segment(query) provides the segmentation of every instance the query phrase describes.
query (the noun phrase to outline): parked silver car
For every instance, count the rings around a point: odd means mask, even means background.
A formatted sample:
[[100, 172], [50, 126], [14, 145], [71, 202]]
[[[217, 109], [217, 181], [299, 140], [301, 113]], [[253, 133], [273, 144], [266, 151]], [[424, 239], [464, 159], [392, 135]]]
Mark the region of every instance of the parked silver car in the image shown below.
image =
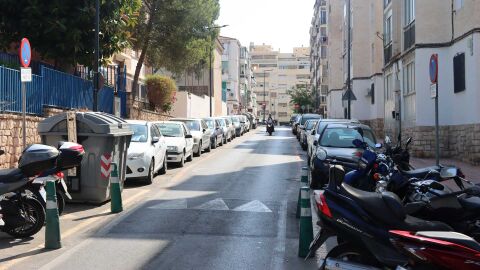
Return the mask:
[[318, 121], [318, 119], [308, 119], [300, 130], [301, 134], [300, 135], [300, 144], [303, 150], [307, 150], [307, 149], [308, 143], [307, 145], [308, 136], [313, 136], [311, 133], [312, 130], [315, 126]]
[[194, 147], [193, 145], [194, 152], [197, 157], [201, 155], [203, 151], [210, 152], [212, 148], [211, 141], [210, 139], [213, 131], [210, 129], [203, 119], [178, 118], [174, 118], [170, 121], [179, 121], [185, 123], [189, 129], [193, 137], [194, 141]]
[[225, 144], [230, 141], [232, 140], [233, 134], [233, 129], [230, 129], [227, 125], [227, 119], [221, 117], [217, 117], [215, 118], [219, 123], [223, 133], [223, 144]]
[[230, 141], [234, 139], [236, 137], [235, 128], [235, 127], [232, 121], [232, 117], [228, 116], [223, 116], [225, 117], [220, 117], [224, 119], [227, 127], [230, 134]]

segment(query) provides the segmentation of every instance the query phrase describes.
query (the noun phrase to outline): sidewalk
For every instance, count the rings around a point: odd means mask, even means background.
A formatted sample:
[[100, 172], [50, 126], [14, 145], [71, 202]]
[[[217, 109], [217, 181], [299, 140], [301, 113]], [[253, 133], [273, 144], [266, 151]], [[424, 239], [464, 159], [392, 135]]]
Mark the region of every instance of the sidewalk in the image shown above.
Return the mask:
[[[458, 160], [450, 159], [440, 159], [440, 164], [445, 165], [452, 165], [457, 167], [461, 169], [461, 170], [465, 175], [467, 179], [475, 183], [480, 183], [480, 166], [475, 166]], [[416, 168], [425, 167], [435, 165], [436, 162], [434, 158], [419, 158], [411, 157], [410, 163]]]

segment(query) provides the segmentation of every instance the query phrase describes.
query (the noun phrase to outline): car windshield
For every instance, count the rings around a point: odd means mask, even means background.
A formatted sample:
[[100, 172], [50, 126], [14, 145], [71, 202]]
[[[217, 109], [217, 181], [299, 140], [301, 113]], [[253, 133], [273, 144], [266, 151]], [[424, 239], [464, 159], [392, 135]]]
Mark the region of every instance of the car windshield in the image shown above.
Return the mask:
[[307, 120], [316, 119], [320, 118], [319, 117], [311, 116], [306, 116], [302, 117], [301, 121], [301, 125], [304, 125]]
[[306, 124], [306, 130], [311, 130], [314, 126], [317, 121], [308, 121]]
[[369, 146], [374, 147], [375, 145], [375, 138], [371, 130], [366, 129], [362, 129], [363, 131], [363, 138], [357, 128], [327, 128], [322, 135], [320, 141], [320, 145], [326, 147], [351, 148], [357, 148], [352, 144], [353, 140], [358, 139], [366, 142]]
[[158, 125], [158, 126], [163, 136], [168, 137], [182, 137], [182, 133], [181, 131], [182, 127], [180, 124], [170, 123], [162, 123]]
[[208, 120], [205, 120], [205, 121], [210, 129], [214, 129], [215, 128], [214, 121], [215, 120], [210, 120], [212, 119]]
[[190, 120], [192, 121], [187, 120], [185, 121], [183, 121], [186, 125], [191, 131], [198, 131], [202, 130], [200, 128], [200, 123], [198, 121]]
[[130, 126], [135, 134], [132, 135], [131, 142], [147, 142], [148, 135], [147, 132], [147, 127], [146, 125], [136, 124], [131, 124]]
[[219, 122], [222, 127], [226, 126], [225, 119], [218, 119]]

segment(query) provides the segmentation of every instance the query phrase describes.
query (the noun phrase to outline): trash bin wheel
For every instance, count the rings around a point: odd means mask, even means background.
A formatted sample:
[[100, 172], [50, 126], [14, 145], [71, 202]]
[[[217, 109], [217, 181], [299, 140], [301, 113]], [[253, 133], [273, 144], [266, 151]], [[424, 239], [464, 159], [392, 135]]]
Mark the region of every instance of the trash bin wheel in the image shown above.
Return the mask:
[[148, 174], [146, 178], [145, 179], [145, 183], [148, 184], [152, 184], [154, 176], [154, 173], [155, 163], [154, 159], [152, 159], [150, 164]]

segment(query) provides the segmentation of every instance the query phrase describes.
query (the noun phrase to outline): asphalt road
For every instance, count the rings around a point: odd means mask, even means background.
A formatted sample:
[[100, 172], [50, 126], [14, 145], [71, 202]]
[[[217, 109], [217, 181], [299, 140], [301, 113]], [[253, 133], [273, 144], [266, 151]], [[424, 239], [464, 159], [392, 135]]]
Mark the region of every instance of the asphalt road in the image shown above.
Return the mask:
[[[184, 168], [172, 170], [168, 175], [157, 177], [153, 185], [148, 186], [148, 193], [134, 206], [120, 215], [110, 219], [84, 237], [49, 255], [42, 253], [36, 264], [28, 256], [11, 268], [27, 269], [210, 269], [315, 269], [314, 259], [305, 261], [297, 256], [299, 226], [295, 215], [301, 166], [305, 164], [299, 145], [288, 128], [277, 128], [274, 136], [267, 136], [262, 127], [193, 161]], [[136, 186], [127, 191], [134, 194]]]

